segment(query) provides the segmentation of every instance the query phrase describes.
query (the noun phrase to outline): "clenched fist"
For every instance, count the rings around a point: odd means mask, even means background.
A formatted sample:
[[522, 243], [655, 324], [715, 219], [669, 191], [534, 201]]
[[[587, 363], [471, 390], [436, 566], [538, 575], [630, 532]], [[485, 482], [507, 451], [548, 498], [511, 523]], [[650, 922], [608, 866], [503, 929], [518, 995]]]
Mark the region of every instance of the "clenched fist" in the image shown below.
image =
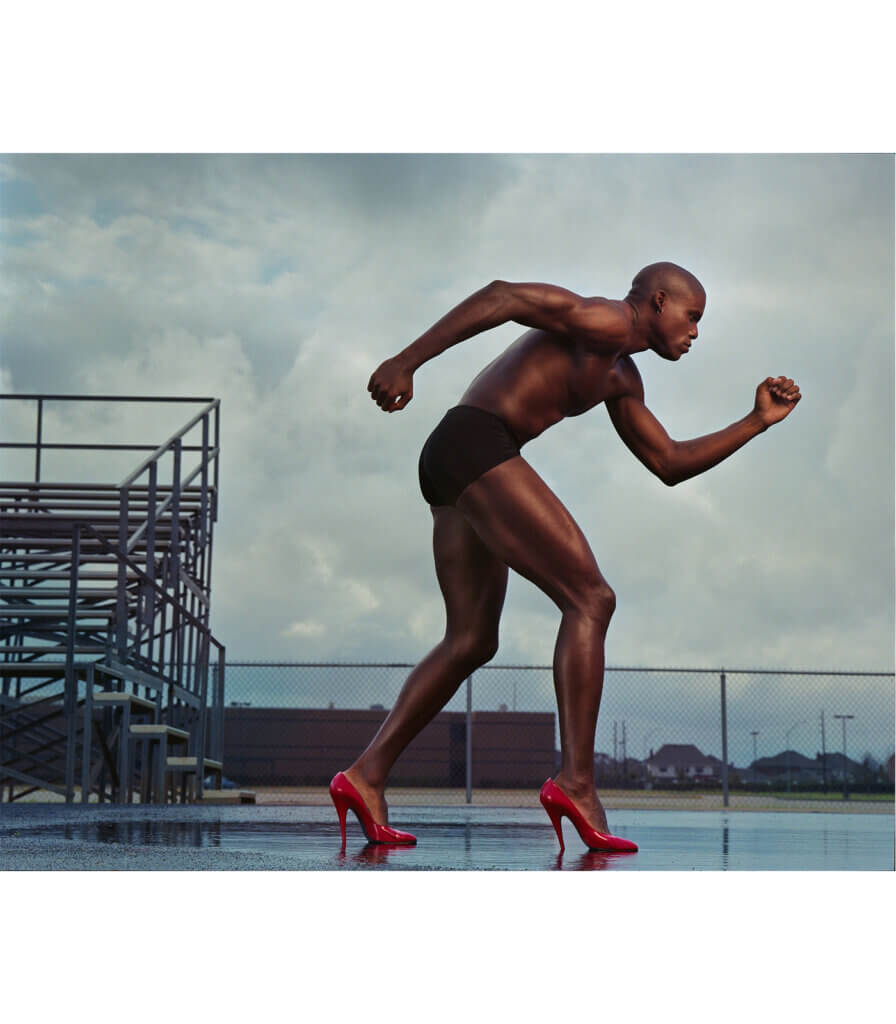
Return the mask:
[[770, 426], [782, 420], [790, 413], [801, 398], [799, 387], [789, 378], [781, 376], [774, 378], [769, 377], [757, 387], [754, 410], [760, 418], [766, 427]]
[[367, 388], [376, 404], [385, 411], [391, 412], [403, 409], [413, 397], [413, 373], [399, 355], [385, 361], [375, 370], [370, 379]]

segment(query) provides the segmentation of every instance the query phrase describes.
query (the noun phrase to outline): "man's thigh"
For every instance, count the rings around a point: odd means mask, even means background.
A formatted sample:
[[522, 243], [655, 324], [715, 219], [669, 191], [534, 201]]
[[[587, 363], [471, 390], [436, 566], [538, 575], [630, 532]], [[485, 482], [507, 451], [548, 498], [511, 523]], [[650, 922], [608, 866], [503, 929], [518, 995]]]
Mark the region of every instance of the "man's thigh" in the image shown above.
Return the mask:
[[493, 554], [460, 511], [450, 506], [433, 507], [433, 547], [436, 572], [446, 607], [450, 627], [454, 629], [497, 629], [505, 597], [508, 573], [507, 565]]
[[457, 500], [456, 507], [464, 516], [493, 555], [535, 584], [562, 607], [581, 592], [581, 588], [604, 582], [591, 549], [581, 530], [565, 506], [523, 457], [516, 457], [498, 465], [468, 486]]

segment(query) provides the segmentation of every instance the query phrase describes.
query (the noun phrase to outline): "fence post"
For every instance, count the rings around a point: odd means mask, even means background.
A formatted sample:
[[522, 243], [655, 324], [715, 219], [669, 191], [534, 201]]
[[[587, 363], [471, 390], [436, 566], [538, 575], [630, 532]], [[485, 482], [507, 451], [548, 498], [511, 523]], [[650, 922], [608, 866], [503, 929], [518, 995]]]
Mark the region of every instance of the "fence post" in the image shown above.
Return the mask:
[[35, 458], [35, 482], [40, 483], [41, 463], [42, 431], [43, 403], [43, 399], [39, 397], [37, 405], [37, 424], [36, 435]]
[[726, 700], [726, 676], [723, 668], [720, 673], [721, 705], [722, 764], [723, 804], [727, 808], [729, 805], [728, 770], [727, 735]]
[[466, 801], [467, 805], [472, 802], [472, 677], [472, 672], [466, 681]]

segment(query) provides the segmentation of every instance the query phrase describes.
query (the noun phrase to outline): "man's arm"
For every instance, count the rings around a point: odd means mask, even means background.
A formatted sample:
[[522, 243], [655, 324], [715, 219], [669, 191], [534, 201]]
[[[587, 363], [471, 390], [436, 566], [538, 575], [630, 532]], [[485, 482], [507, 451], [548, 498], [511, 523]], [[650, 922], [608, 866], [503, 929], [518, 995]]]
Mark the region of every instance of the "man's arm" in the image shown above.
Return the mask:
[[629, 394], [606, 401], [608, 411], [615, 428], [626, 445], [640, 461], [666, 484], [672, 486], [706, 471], [727, 458], [753, 438], [787, 416], [801, 398], [798, 386], [789, 377], [768, 378], [758, 386], [753, 410], [740, 420], [717, 432], [694, 439], [680, 442], [672, 440], [644, 403], [640, 376], [635, 369], [636, 383]]
[[598, 298], [584, 298], [564, 288], [539, 283], [514, 283], [496, 280], [460, 303], [400, 353], [381, 364], [370, 378], [368, 389], [379, 406], [389, 412], [404, 408], [413, 396], [413, 374], [422, 364], [462, 341], [492, 328], [511, 321], [565, 336], [575, 335], [598, 345], [623, 335], [629, 324], [623, 304]]

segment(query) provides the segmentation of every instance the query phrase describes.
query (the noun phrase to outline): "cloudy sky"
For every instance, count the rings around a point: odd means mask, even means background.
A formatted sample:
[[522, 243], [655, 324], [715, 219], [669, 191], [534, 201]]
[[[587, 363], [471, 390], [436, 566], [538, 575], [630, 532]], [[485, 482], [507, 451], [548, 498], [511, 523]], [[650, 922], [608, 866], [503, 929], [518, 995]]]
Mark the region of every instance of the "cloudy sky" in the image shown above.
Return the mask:
[[[409, 408], [387, 417], [370, 400], [365, 387], [374, 366], [406, 345], [456, 303], [494, 278], [555, 282], [583, 294], [621, 298], [641, 265], [666, 258], [693, 269], [709, 292], [699, 342], [678, 364], [638, 355], [648, 405], [677, 440], [716, 430], [749, 412], [759, 381], [783, 373], [798, 381], [805, 397], [793, 415], [712, 471], [670, 490], [650, 475], [622, 445], [602, 407], [560, 424], [525, 448], [525, 455], [578, 518], [619, 601], [606, 648], [610, 665], [893, 670], [893, 211], [892, 156], [536, 155], [36, 156], [0, 159], [0, 391], [11, 393], [206, 395], [222, 398], [221, 494], [214, 560], [213, 626], [232, 660], [416, 660], [442, 635], [442, 608], [432, 569], [430, 515], [417, 489], [416, 460], [425, 437], [475, 373], [524, 329], [512, 323], [465, 342], [420, 368]], [[185, 419], [183, 406], [89, 410], [84, 406], [48, 408], [44, 436], [162, 441]], [[511, 578], [497, 661], [550, 663], [558, 619], [554, 606], [530, 584]], [[3, 403], [4, 435], [27, 438], [33, 430], [33, 406]], [[128, 462], [99, 466], [80, 456], [79, 474], [123, 477]], [[6, 452], [3, 477], [26, 477], [29, 463]]]

